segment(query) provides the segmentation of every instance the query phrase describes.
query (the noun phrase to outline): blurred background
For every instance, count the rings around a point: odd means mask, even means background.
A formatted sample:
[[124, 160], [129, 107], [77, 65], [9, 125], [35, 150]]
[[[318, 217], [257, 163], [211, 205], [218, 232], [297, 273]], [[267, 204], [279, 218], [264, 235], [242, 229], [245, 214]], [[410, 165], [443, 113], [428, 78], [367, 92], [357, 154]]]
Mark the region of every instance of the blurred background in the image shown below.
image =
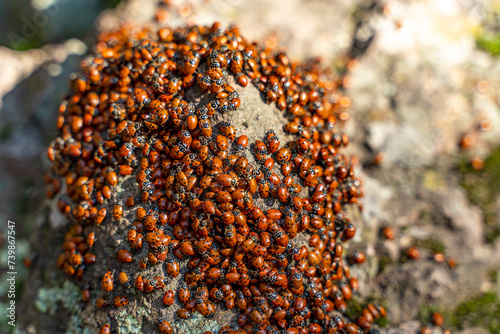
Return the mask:
[[[23, 279], [28, 274], [21, 261], [31, 258], [28, 239], [45, 199], [44, 176], [49, 167], [45, 148], [57, 135], [55, 121], [59, 102], [66, 93], [69, 75], [77, 70], [83, 56], [91, 51], [99, 32], [114, 28], [124, 21], [135, 21], [151, 25], [210, 24], [216, 21], [238, 25], [243, 35], [251, 39], [287, 50], [295, 60], [318, 56], [339, 77], [351, 102], [351, 118], [345, 130], [351, 137], [350, 153], [357, 155], [365, 188], [364, 211], [355, 219], [359, 234], [352, 247], [368, 254], [368, 262], [354, 269], [363, 284], [362, 296], [382, 299], [388, 310], [388, 326], [414, 333], [423, 324], [432, 323], [431, 314], [438, 311], [445, 315], [444, 327], [463, 333], [500, 333], [499, 269], [500, 265], [500, 57], [500, 0], [417, 0], [413, 1], [353, 0], [341, 1], [307, 0], [185, 0], [160, 1], [118, 0], [9, 0], [0, 2], [0, 246], [0, 267], [6, 268], [6, 220], [16, 221], [17, 244], [18, 289], [22, 289]], [[0, 282], [0, 309], [5, 306], [6, 281]], [[382, 232], [389, 227], [396, 236], [390, 239]], [[0, 329], [7, 332], [6, 319], [0, 319]], [[418, 257], [412, 257], [412, 246], [420, 251]]]

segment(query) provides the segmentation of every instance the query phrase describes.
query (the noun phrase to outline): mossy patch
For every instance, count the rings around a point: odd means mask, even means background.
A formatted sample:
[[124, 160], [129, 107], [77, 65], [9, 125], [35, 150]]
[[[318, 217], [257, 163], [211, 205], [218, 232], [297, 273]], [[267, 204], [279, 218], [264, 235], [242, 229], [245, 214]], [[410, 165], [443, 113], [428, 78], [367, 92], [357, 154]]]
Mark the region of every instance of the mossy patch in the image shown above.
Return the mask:
[[500, 147], [497, 147], [485, 161], [483, 169], [479, 171], [474, 170], [466, 159], [461, 162], [458, 167], [461, 177], [461, 184], [466, 191], [471, 203], [479, 206], [483, 213], [484, 217], [486, 242], [493, 242], [500, 234], [500, 226], [498, 221], [497, 206], [496, 200], [500, 193]]
[[481, 327], [486, 329], [491, 333], [500, 333], [500, 300], [496, 294], [492, 292], [487, 292], [480, 295], [466, 299], [459, 304], [454, 308], [445, 308], [441, 306], [433, 305], [425, 305], [421, 306], [418, 312], [418, 320], [423, 324], [432, 324], [432, 313], [437, 312], [442, 313], [444, 320], [444, 327], [462, 330], [466, 328], [477, 327]]
[[81, 299], [81, 293], [79, 288], [75, 285], [69, 281], [65, 281], [62, 288], [43, 288], [39, 289], [38, 294], [37, 300], [35, 302], [35, 306], [37, 310], [43, 313], [47, 313], [47, 312], [51, 315], [55, 315], [59, 303], [61, 303], [65, 309], [75, 313], [79, 310], [79, 304], [74, 301]]
[[495, 284], [498, 283], [499, 275], [498, 269], [490, 269], [492, 270], [488, 271], [488, 278], [490, 282]]
[[445, 308], [441, 306], [433, 305], [424, 305], [419, 309], [418, 318], [422, 324], [432, 324], [432, 313], [439, 312], [444, 316], [444, 327], [462, 330], [466, 328], [479, 327], [487, 329], [491, 333], [500, 333], [500, 300], [496, 294], [492, 292], [487, 292], [467, 299], [463, 301], [454, 308]]
[[484, 50], [492, 55], [496, 56], [500, 54], [500, 34], [494, 34], [482, 32], [476, 37], [476, 43], [479, 48]]
[[445, 253], [446, 251], [446, 247], [443, 242], [437, 239], [438, 238], [431, 237], [431, 238], [423, 240], [416, 240], [415, 243], [416, 246], [421, 248], [425, 248], [430, 250], [434, 252], [438, 252]]
[[364, 302], [359, 299], [358, 297], [354, 296], [350, 299], [350, 300], [346, 301], [347, 307], [348, 305], [347, 310], [344, 314], [350, 319], [355, 319], [361, 314], [363, 309], [365, 306]]
[[492, 333], [500, 333], [500, 300], [496, 294], [492, 292], [488, 292], [475, 297], [471, 298], [459, 304], [451, 316], [452, 324], [455, 328], [462, 329], [472, 327], [482, 327], [488, 329]]
[[2, 141], [8, 139], [13, 132], [14, 128], [12, 123], [5, 123], [0, 129], [0, 141]]
[[378, 258], [378, 266], [377, 275], [378, 275], [384, 271], [385, 269], [386, 268], [393, 264], [395, 262], [388, 256], [381, 256], [379, 257]]
[[90, 334], [93, 332], [88, 328], [82, 328], [83, 326], [82, 319], [80, 315], [78, 314], [73, 314], [70, 318], [69, 322], [67, 327], [66, 334]]
[[[142, 327], [137, 317], [131, 315], [126, 311], [128, 310], [124, 310], [116, 315], [116, 320], [119, 325], [116, 331], [121, 334], [138, 333], [142, 332]], [[139, 308], [137, 311], [139, 317], [143, 317], [147, 318], [150, 316], [150, 312], [144, 308]]]

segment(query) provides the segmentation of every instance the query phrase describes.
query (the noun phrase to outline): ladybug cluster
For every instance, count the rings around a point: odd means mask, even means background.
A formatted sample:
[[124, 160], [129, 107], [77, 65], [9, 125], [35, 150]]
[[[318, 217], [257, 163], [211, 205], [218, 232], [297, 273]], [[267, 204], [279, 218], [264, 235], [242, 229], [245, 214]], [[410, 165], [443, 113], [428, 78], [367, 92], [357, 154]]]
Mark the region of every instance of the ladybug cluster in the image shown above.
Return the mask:
[[[165, 306], [173, 305], [176, 296], [182, 307], [177, 312], [178, 318], [187, 319], [195, 311], [211, 319], [219, 306], [239, 310], [238, 328], [224, 326], [219, 333], [376, 333], [372, 326], [375, 319], [385, 316], [384, 308], [369, 304], [356, 320], [345, 317], [347, 303], [358, 290], [358, 280], [350, 275], [349, 263], [362, 263], [365, 255], [359, 252], [345, 260], [343, 244], [355, 235], [355, 228], [342, 212], [343, 204], [357, 204], [362, 192], [349, 160], [339, 152], [350, 140], [335, 127], [340, 114], [345, 112], [337, 87], [315, 61], [299, 64], [291, 62], [284, 53], [262, 48], [243, 39], [235, 27], [225, 28], [216, 22], [211, 27], [193, 26], [178, 29], [162, 28], [154, 35], [150, 31], [124, 27], [118, 31], [101, 35], [95, 54], [82, 61], [82, 74], [71, 79], [72, 94], [60, 105], [58, 123], [61, 135], [48, 147], [48, 156], [52, 164], [47, 194], [51, 199], [60, 191], [58, 206], [71, 222], [57, 264], [69, 275], [81, 280], [97, 258], [92, 252], [96, 233], [102, 224], [117, 224], [128, 209], [131, 222], [126, 228], [126, 240], [115, 253], [123, 268], [102, 273], [101, 287], [105, 295], [96, 300], [97, 308], [126, 306], [130, 301], [126, 295], [113, 296], [116, 281], [127, 291], [133, 287], [143, 293], [166, 289], [166, 283], [180, 274], [180, 260], [187, 257], [187, 270], [179, 291], [166, 290], [162, 300]], [[232, 85], [255, 84], [269, 104], [273, 102], [289, 121], [283, 128], [291, 139], [284, 145], [272, 130], [253, 143], [228, 122], [214, 123], [214, 115], [237, 113], [241, 97]], [[115, 198], [120, 177], [134, 180], [134, 191], [128, 198]], [[160, 317], [156, 326], [161, 333], [172, 333], [172, 324]], [[141, 272], [152, 267], [160, 268], [164, 275], [152, 277]], [[307, 237], [308, 245], [294, 244], [295, 236]], [[90, 300], [89, 289], [83, 289], [82, 296], [86, 303]], [[102, 333], [110, 332], [110, 324], [104, 324]], [[190, 98], [189, 91], [198, 93], [199, 99]], [[269, 199], [274, 205], [263, 208]]]

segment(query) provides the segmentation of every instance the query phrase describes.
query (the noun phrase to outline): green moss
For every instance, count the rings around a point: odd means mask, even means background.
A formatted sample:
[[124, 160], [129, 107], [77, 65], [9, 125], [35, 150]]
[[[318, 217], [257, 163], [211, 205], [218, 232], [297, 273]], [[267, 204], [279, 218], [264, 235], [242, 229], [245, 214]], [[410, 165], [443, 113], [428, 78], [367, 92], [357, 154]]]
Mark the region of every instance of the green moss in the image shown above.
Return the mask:
[[83, 329], [82, 326], [83, 326], [81, 316], [77, 315], [78, 314], [73, 314], [70, 318], [66, 331], [66, 334], [90, 334], [90, 330], [88, 329]]
[[418, 320], [423, 324], [432, 324], [432, 313], [439, 312], [444, 316], [444, 327], [462, 330], [466, 328], [477, 327], [481, 327], [486, 329], [491, 333], [500, 333], [500, 301], [497, 295], [492, 292], [488, 292], [465, 300], [453, 309], [446, 308], [435, 305], [424, 305], [419, 309]]
[[0, 129], [0, 140], [2, 141], [8, 139], [12, 133], [14, 129], [12, 123], [5, 123]]
[[382, 256], [378, 258], [378, 266], [377, 275], [378, 275], [384, 271], [384, 269], [391, 265], [394, 262], [390, 257], [386, 256]]
[[493, 269], [488, 272], [488, 277], [491, 283], [498, 283], [498, 269]]
[[471, 203], [479, 206], [483, 213], [485, 226], [485, 236], [487, 242], [493, 242], [500, 234], [500, 229], [498, 224], [498, 220], [496, 203], [496, 199], [500, 194], [500, 147], [497, 147], [485, 161], [483, 169], [479, 171], [474, 170], [465, 158], [459, 165], [458, 169], [461, 176], [461, 184], [466, 191]]
[[64, 308], [74, 313], [76, 313], [79, 309], [79, 304], [74, 301], [81, 299], [81, 293], [79, 288], [75, 285], [69, 281], [65, 281], [62, 288], [43, 288], [39, 289], [38, 294], [37, 300], [35, 301], [35, 305], [36, 309], [43, 313], [47, 313], [47, 312], [51, 315], [55, 315], [58, 306], [58, 302], [62, 304]]
[[500, 301], [497, 295], [492, 292], [488, 292], [475, 297], [471, 298], [459, 304], [454, 311], [451, 317], [452, 325], [458, 329], [462, 329], [470, 327], [482, 327], [488, 329], [490, 333], [500, 333]]
[[110, 8], [114, 8], [124, 0], [107, 0], [106, 5], [106, 6]]
[[495, 56], [500, 54], [500, 34], [488, 34], [483, 32], [476, 37], [476, 42], [478, 47]]
[[354, 296], [348, 301], [346, 301], [347, 306], [347, 310], [345, 314], [347, 318], [352, 319], [356, 319], [362, 312], [365, 306], [365, 303], [361, 301], [358, 297]]
[[[121, 334], [138, 333], [142, 332], [142, 327], [140, 323], [138, 318], [130, 315], [127, 311], [128, 310], [124, 310], [116, 315], [116, 320], [119, 325], [117, 332]], [[151, 313], [145, 308], [139, 308], [137, 312], [141, 317], [148, 317]]]
[[418, 240], [415, 242], [415, 246], [428, 249], [434, 252], [438, 252], [445, 253], [446, 251], [446, 247], [443, 242], [437, 239], [438, 238], [431, 237], [431, 238], [423, 240]]

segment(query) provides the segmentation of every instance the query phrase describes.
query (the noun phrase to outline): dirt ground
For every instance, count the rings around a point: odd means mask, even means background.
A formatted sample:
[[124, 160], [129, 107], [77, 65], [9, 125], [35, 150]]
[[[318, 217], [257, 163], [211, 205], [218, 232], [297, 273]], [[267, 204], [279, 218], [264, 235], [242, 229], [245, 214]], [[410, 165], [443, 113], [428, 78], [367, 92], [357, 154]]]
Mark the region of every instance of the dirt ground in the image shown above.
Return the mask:
[[[359, 302], [373, 298], [381, 301], [388, 311], [387, 325], [380, 331], [390, 333], [417, 333], [423, 324], [430, 324], [431, 313], [438, 310], [445, 315], [445, 327], [456, 333], [500, 333], [499, 271], [500, 267], [500, 62], [495, 53], [500, 53], [500, 4], [498, 0], [469, 1], [465, 0], [366, 1], [234, 0], [174, 1], [164, 25], [179, 25], [187, 23], [210, 24], [214, 21], [238, 25], [242, 34], [251, 40], [277, 44], [295, 58], [320, 57], [325, 65], [344, 77], [344, 88], [351, 101], [350, 116], [346, 129], [351, 139], [349, 152], [360, 160], [358, 171], [364, 185], [363, 212], [351, 212], [359, 233], [349, 247], [366, 252], [368, 261], [353, 269], [361, 284]], [[66, 29], [75, 9], [64, 2], [37, 0], [32, 9], [19, 13], [7, 1], [0, 17], [7, 36], [21, 36], [21, 44], [2, 42], [21, 48], [31, 44], [37, 47], [21, 52], [0, 46], [0, 219], [16, 221], [18, 228], [18, 256], [25, 259], [30, 253], [28, 237], [44, 221], [38, 218], [45, 215], [43, 176], [48, 167], [44, 149], [56, 135], [55, 120], [58, 103], [65, 92], [69, 74], [77, 70], [80, 59], [95, 39], [95, 32], [114, 28], [123, 21], [150, 22], [156, 11], [156, 1], [123, 0], [116, 8], [104, 9], [90, 1], [81, 16], [82, 29]], [[23, 34], [23, 21], [35, 24], [36, 34], [33, 38]], [[37, 20], [37, 7], [57, 9], [48, 13], [46, 23]], [[410, 260], [405, 251], [414, 245], [422, 252], [419, 260]], [[396, 235], [392, 241], [382, 238], [380, 230], [385, 227], [394, 228]], [[37, 301], [48, 314], [52, 306], [42, 292]], [[5, 233], [0, 234], [1, 266], [5, 265]], [[19, 261], [19, 290], [27, 273]], [[444, 252], [445, 262], [436, 261], [435, 252]], [[0, 330], [7, 333], [8, 327], [1, 319]], [[434, 328], [434, 333], [443, 333], [443, 328]], [[8, 299], [1, 297], [2, 309]], [[0, 291], [7, 290], [3, 280]]]

